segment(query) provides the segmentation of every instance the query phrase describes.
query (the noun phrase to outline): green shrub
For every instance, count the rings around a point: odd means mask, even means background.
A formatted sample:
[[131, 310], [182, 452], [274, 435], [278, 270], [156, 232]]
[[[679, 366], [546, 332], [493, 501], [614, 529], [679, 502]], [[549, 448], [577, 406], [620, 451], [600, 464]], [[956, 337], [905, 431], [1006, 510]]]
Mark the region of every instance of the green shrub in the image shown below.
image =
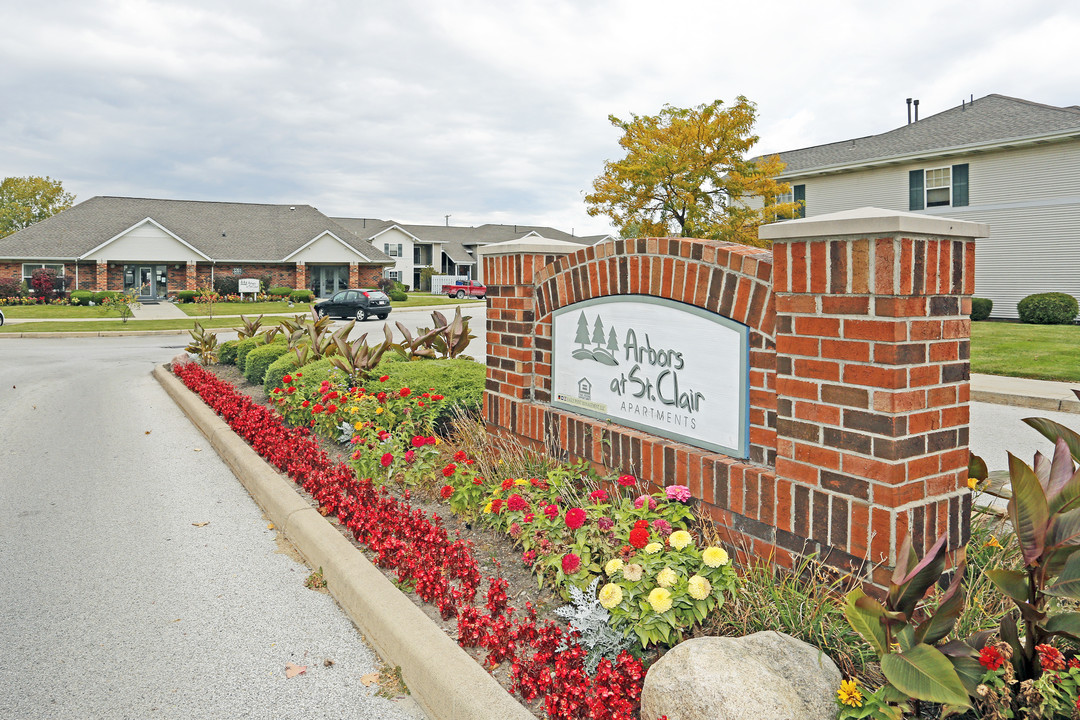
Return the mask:
[[219, 346], [219, 358], [218, 360], [220, 364], [236, 364], [237, 358], [237, 348], [240, 340], [231, 340], [223, 343]]
[[213, 290], [222, 296], [238, 294], [238, 276], [222, 274], [218, 273], [214, 278], [213, 285]]
[[1021, 322], [1035, 324], [1069, 324], [1073, 322], [1080, 311], [1077, 300], [1073, 296], [1063, 293], [1053, 292], [1029, 295], [1019, 302], [1017, 308]]
[[271, 343], [251, 350], [246, 357], [244, 370], [245, 378], [252, 384], [263, 384], [266, 373], [271, 364], [288, 351], [287, 345], [280, 343]]
[[184, 290], [182, 291], [178, 291], [176, 295], [179, 302], [184, 303], [191, 303], [195, 301], [196, 291], [188, 290]]
[[77, 304], [83, 306], [87, 305], [93, 299], [93, 292], [85, 290], [77, 290], [70, 293], [70, 300], [72, 304]]
[[290, 299], [294, 302], [311, 302], [313, 298], [313, 293], [309, 290], [293, 290], [290, 294]]
[[288, 297], [295, 291], [291, 288], [285, 287], [270, 287], [268, 291], [267, 291], [269, 295], [276, 296], [283, 296]]
[[406, 293], [395, 288], [390, 291], [389, 296], [391, 301], [398, 302], [403, 302], [408, 299], [408, 295]]
[[445, 396], [435, 423], [445, 425], [458, 410], [475, 415], [481, 412], [486, 375], [486, 365], [470, 360], [457, 358], [441, 360], [426, 360], [407, 362], [381, 362], [376, 372], [388, 378], [384, 383], [374, 378], [364, 386], [371, 392], [390, 389], [395, 391], [405, 386], [417, 393], [430, 391]]
[[239, 340], [236, 352], [236, 365], [243, 373], [245, 370], [246, 358], [249, 353], [256, 348], [264, 344], [258, 337]]
[[972, 301], [970, 319], [973, 321], [979, 321], [986, 320], [990, 316], [994, 302], [990, 299], [973, 297]]
[[265, 374], [263, 385], [268, 394], [275, 388], [282, 384], [282, 378], [297, 368], [298, 359], [294, 352], [289, 351], [276, 359], [268, 368]]
[[122, 293], [115, 291], [97, 291], [92, 294], [91, 300], [96, 304], [100, 304], [107, 299], [114, 298]]

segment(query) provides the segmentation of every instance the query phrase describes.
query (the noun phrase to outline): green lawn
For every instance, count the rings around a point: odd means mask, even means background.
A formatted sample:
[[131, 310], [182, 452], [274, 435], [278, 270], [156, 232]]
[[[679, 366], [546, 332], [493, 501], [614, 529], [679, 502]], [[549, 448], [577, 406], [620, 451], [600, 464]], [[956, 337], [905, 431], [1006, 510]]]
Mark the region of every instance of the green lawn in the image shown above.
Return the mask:
[[971, 357], [971, 372], [1072, 382], [1080, 382], [1080, 325], [1037, 325], [995, 322], [976, 322], [972, 324]]
[[[308, 303], [294, 303], [291, 308], [288, 302], [278, 301], [280, 302], [222, 302], [213, 304], [213, 312], [214, 316], [223, 315], [235, 315], [256, 316], [262, 314], [296, 314], [307, 313], [312, 305]], [[191, 317], [201, 317], [210, 315], [208, 306], [202, 303], [180, 303], [175, 306]]]
[[0, 306], [6, 318], [19, 319], [94, 318], [107, 317], [111, 314], [118, 317], [116, 309], [103, 306], [40, 305], [15, 305], [13, 306]]
[[[192, 319], [146, 320], [130, 320], [126, 323], [117, 319], [110, 321], [81, 321], [77, 320], [41, 323], [30, 322], [14, 324], [8, 323], [0, 328], [0, 333], [15, 334], [27, 332], [88, 332], [166, 330], [186, 330], [195, 328]], [[238, 318], [216, 318], [200, 321], [205, 328], [236, 328], [242, 325]]]
[[[308, 312], [310, 305], [305, 303], [296, 303], [290, 309], [287, 302], [271, 302], [249, 303], [227, 302], [229, 303], [213, 303], [213, 315], [235, 315], [256, 316], [260, 314], [286, 313], [295, 314]], [[396, 310], [436, 305], [449, 305], [468, 304], [471, 300], [460, 300], [420, 293], [410, 294], [405, 302], [392, 302], [392, 309]], [[197, 317], [207, 316], [209, 312], [206, 305], [198, 303], [187, 303], [176, 306], [190, 316]]]

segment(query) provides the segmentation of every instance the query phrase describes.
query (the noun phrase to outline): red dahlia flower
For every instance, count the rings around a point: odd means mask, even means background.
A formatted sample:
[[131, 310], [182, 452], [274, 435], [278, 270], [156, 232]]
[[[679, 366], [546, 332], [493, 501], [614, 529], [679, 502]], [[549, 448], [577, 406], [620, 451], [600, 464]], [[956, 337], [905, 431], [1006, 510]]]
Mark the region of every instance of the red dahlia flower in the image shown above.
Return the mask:
[[288, 384], [292, 382], [293, 379], [291, 375], [287, 374], [283, 376], [282, 381], [284, 384]]
[[454, 487], [451, 485], [444, 485], [441, 489], [440, 495], [444, 499], [449, 499], [453, 495], [454, 491]]
[[643, 529], [648, 530], [649, 526], [649, 521], [642, 519], [640, 519], [634, 522], [634, 529]]
[[412, 438], [411, 443], [413, 447], [418, 448], [424, 446], [426, 442], [426, 438], [422, 436], [417, 435]]
[[404, 387], [399, 390], [399, 395], [403, 398], [408, 397], [411, 393], [410, 388]]
[[436, 445], [437, 443], [435, 436], [428, 436], [425, 441], [427, 445]]
[[410, 449], [404, 454], [404, 458], [407, 463], [413, 463], [415, 459], [415, 451]]
[[457, 468], [456, 464], [450, 463], [443, 468], [442, 472], [445, 477], [450, 477], [456, 472]]
[[624, 474], [619, 477], [617, 481], [620, 486], [628, 487], [636, 484], [636, 479], [632, 475]]
[[491, 501], [491, 509], [492, 513], [497, 514], [501, 512], [503, 505], [503, 500], [499, 498], [496, 498]]
[[572, 553], [565, 554], [561, 561], [561, 566], [564, 573], [568, 575], [571, 575], [578, 571], [581, 565], [581, 561], [580, 557]]
[[453, 458], [455, 462], [465, 462], [467, 459], [467, 455], [464, 450], [459, 450], [454, 454]]
[[557, 506], [553, 504], [549, 504], [549, 505], [545, 507], [543, 511], [545, 516], [550, 520], [554, 520], [555, 518], [559, 516], [559, 510]]
[[482, 477], [477, 476], [472, 479], [473, 484], [478, 486], [482, 485], [484, 481]]
[[383, 467], [389, 467], [392, 463], [394, 458], [392, 453], [385, 453], [381, 458], [380, 462]]
[[384, 375], [379, 378], [379, 382], [386, 382], [389, 378], [389, 376], [388, 375]]
[[514, 479], [509, 478], [502, 480], [501, 487], [502, 491], [508, 491], [512, 489], [515, 485]]
[[523, 497], [515, 493], [510, 496], [507, 501], [507, 508], [511, 511], [521, 511], [527, 509], [527, 504]]
[[601, 489], [592, 492], [588, 497], [596, 503], [601, 503], [606, 502], [609, 498], [607, 491]]

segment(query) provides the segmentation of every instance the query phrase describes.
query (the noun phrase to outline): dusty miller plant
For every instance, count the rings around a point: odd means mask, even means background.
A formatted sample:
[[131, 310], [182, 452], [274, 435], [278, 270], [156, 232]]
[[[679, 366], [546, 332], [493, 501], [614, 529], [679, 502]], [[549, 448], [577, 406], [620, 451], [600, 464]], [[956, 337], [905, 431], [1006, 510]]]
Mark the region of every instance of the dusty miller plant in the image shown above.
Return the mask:
[[[597, 588], [600, 578], [596, 577], [585, 590], [570, 585], [570, 604], [554, 610], [555, 614], [567, 620], [570, 629], [580, 634], [579, 644], [588, 651], [584, 664], [589, 675], [594, 674], [601, 659], [605, 657], [614, 662], [621, 651], [630, 649], [633, 644], [628, 637], [612, 628], [610, 612], [601, 605], [597, 596]], [[564, 644], [559, 650], [568, 649]]]

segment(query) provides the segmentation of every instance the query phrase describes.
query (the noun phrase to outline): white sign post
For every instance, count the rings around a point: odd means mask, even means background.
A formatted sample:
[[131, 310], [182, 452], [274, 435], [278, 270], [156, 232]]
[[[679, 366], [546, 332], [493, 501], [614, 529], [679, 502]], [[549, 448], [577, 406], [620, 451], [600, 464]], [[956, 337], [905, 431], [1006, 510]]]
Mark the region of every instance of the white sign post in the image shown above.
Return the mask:
[[727, 318], [687, 304], [641, 295], [598, 298], [561, 308], [553, 313], [552, 374], [553, 405], [743, 459], [748, 456], [748, 327]]
[[238, 291], [242, 298], [245, 293], [251, 293], [256, 297], [260, 288], [260, 280], [256, 278], [240, 278], [238, 281]]

